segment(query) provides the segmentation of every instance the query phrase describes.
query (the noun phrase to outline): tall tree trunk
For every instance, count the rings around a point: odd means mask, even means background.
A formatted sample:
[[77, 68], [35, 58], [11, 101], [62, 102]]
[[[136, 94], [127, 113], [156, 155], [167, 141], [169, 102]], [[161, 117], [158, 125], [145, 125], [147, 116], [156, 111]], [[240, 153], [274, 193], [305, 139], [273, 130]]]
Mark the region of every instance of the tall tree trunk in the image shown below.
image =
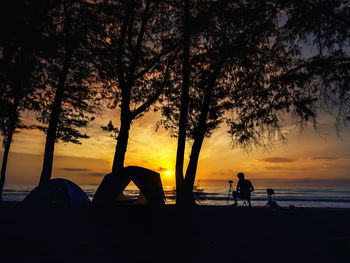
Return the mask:
[[94, 196], [93, 201], [94, 203], [105, 204], [111, 203], [115, 202], [118, 197], [117, 193], [121, 183], [123, 183], [123, 177], [120, 177], [122, 173], [118, 172], [123, 169], [124, 165], [125, 155], [127, 148], [129, 134], [129, 130], [131, 125], [131, 119], [123, 119], [122, 121], [115, 152], [112, 170], [112, 173], [105, 176], [99, 186]]
[[186, 206], [192, 206], [195, 202], [193, 194], [193, 190], [197, 168], [198, 164], [199, 156], [205, 135], [206, 131], [207, 118], [209, 111], [210, 103], [215, 85], [216, 80], [220, 70], [218, 65], [214, 70], [214, 71], [209, 81], [208, 85], [202, 105], [201, 112], [194, 140], [191, 151], [190, 160], [186, 172], [185, 180], [184, 185], [184, 201]]
[[189, 94], [190, 74], [190, 64], [189, 60], [190, 40], [189, 24], [190, 0], [184, 0], [184, 7], [183, 30], [183, 68], [182, 72], [183, 78], [181, 96], [180, 117], [179, 121], [178, 142], [177, 146], [176, 163], [175, 171], [176, 177], [176, 204], [181, 205], [182, 203], [184, 178], [183, 173], [184, 159], [186, 139], [186, 133], [188, 117]]
[[113, 174], [116, 174], [118, 170], [122, 169], [124, 166], [125, 156], [127, 148], [130, 127], [131, 125], [131, 121], [130, 114], [127, 114], [123, 113], [121, 119], [121, 123], [119, 132], [117, 140], [116, 148], [113, 162], [112, 171]]
[[64, 21], [65, 43], [65, 55], [61, 71], [60, 72], [54, 100], [51, 110], [50, 119], [46, 139], [42, 172], [41, 175], [39, 185], [47, 184], [50, 180], [52, 175], [53, 160], [54, 152], [54, 148], [57, 137], [57, 128], [62, 108], [62, 103], [67, 77], [73, 54], [74, 50], [71, 42], [70, 33], [71, 26], [70, 23], [70, 16], [67, 11], [69, 2], [64, 1]]
[[48, 183], [51, 179], [53, 163], [54, 149], [55, 144], [57, 137], [57, 128], [61, 111], [63, 96], [65, 88], [65, 84], [67, 77], [69, 69], [70, 60], [71, 60], [72, 53], [69, 50], [65, 58], [64, 64], [59, 77], [59, 81], [57, 86], [54, 100], [51, 111], [49, 124], [47, 132], [45, 147], [43, 165], [42, 171], [39, 184], [42, 185]]
[[131, 92], [132, 87], [133, 83], [133, 79], [130, 78], [128, 84], [122, 86], [122, 95], [121, 108], [121, 112], [120, 121], [121, 119], [119, 134], [118, 133], [116, 148], [113, 163], [112, 170], [112, 174], [117, 174], [118, 170], [123, 168], [124, 166], [125, 155], [126, 153], [129, 135], [130, 126], [133, 119], [132, 118], [130, 110]]
[[199, 134], [201, 135], [196, 136], [195, 140], [191, 150], [190, 160], [186, 171], [186, 174], [184, 186], [184, 201], [186, 205], [187, 206], [191, 206], [195, 204], [195, 200], [193, 194], [193, 190], [195, 179], [198, 164], [199, 156], [204, 138], [204, 134]]
[[10, 121], [8, 134], [6, 136], [4, 143], [4, 151], [1, 170], [0, 181], [0, 202], [2, 202], [2, 195], [5, 182], [7, 164], [10, 148], [12, 141], [13, 135], [15, 131], [17, 122], [18, 122], [18, 108], [17, 110], [18, 104], [18, 96], [15, 96], [14, 103], [11, 108], [10, 111], [9, 121]]
[[2, 198], [3, 190], [5, 182], [5, 178], [7, 165], [8, 156], [12, 140], [12, 138], [14, 130], [12, 129], [11, 129], [8, 136], [7, 141], [5, 145], [3, 157], [1, 170], [0, 185], [0, 202], [2, 202]]
[[126, 153], [129, 135], [130, 126], [133, 119], [130, 112], [130, 100], [131, 88], [124, 87], [122, 90], [123, 94], [122, 96], [121, 115], [121, 121], [119, 133], [117, 139], [116, 149], [115, 152], [112, 169], [112, 173], [105, 176], [99, 186], [94, 196], [93, 201], [95, 203], [104, 204], [111, 203], [115, 202], [117, 198], [116, 191], [123, 180], [122, 180], [120, 172], [124, 166], [125, 155]]

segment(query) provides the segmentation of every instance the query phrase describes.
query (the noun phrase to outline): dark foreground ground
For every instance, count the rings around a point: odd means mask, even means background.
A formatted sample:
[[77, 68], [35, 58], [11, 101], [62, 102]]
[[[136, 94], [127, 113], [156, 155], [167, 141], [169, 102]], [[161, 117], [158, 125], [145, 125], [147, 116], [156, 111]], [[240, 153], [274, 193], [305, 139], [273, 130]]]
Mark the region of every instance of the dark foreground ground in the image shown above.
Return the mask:
[[17, 203], [5, 203], [0, 208], [0, 262], [167, 262], [287, 262], [350, 262], [350, 210], [334, 209], [283, 209], [275, 213], [259, 208], [242, 208], [201, 206], [189, 211], [180, 210], [172, 206], [159, 210], [150, 210], [142, 207], [74, 208], [55, 207], [51, 208], [24, 207]]

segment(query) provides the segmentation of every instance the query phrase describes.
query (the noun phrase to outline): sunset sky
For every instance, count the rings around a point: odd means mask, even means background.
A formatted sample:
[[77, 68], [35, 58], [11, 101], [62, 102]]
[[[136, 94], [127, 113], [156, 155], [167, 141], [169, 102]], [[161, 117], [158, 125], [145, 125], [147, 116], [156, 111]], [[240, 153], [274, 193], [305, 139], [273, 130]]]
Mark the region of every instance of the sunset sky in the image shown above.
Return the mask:
[[[197, 175], [201, 185], [221, 185], [232, 179], [236, 180], [236, 174], [241, 171], [245, 172], [246, 176], [257, 184], [266, 181], [271, 184], [271, 180], [287, 186], [297, 184], [302, 185], [327, 184], [350, 185], [350, 127], [343, 129], [341, 138], [337, 138], [334, 126], [334, 118], [324, 116], [319, 119], [319, 129], [317, 133], [311, 128], [305, 128], [301, 134], [295, 126], [285, 126], [284, 130], [287, 134], [288, 142], [284, 144], [280, 142], [275, 144], [272, 150], [254, 149], [248, 153], [238, 148], [232, 148], [228, 134], [224, 125], [214, 133], [212, 137], [206, 139], [202, 148]], [[101, 130], [100, 125], [106, 125], [110, 119], [117, 124], [119, 117], [118, 113], [106, 111], [93, 122], [85, 131], [92, 137], [83, 141], [82, 145], [65, 144], [61, 143], [56, 144], [53, 177], [61, 177], [69, 179], [79, 184], [99, 184], [105, 174], [110, 173], [115, 147], [115, 140]], [[163, 185], [174, 185], [174, 170], [177, 138], [171, 138], [168, 132], [161, 129], [155, 132], [156, 122], [159, 117], [158, 113], [149, 112], [141, 119], [134, 122], [131, 131], [125, 165], [134, 165], [146, 167], [160, 173], [163, 181]], [[42, 132], [34, 130], [27, 130], [15, 135], [10, 154], [6, 181], [6, 185], [22, 184], [33, 185], [38, 183], [40, 175], [45, 141], [45, 137]], [[31, 114], [27, 114], [23, 119], [30, 122], [32, 118]], [[187, 157], [191, 148], [187, 146]]]

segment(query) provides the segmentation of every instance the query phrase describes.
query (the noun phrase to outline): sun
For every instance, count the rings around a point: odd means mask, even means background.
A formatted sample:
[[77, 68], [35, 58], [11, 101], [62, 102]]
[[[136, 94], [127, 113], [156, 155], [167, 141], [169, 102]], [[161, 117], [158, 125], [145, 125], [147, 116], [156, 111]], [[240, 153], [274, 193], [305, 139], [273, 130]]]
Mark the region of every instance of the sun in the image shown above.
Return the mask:
[[173, 173], [170, 171], [166, 171], [166, 173], [165, 171], [166, 175], [171, 175]]

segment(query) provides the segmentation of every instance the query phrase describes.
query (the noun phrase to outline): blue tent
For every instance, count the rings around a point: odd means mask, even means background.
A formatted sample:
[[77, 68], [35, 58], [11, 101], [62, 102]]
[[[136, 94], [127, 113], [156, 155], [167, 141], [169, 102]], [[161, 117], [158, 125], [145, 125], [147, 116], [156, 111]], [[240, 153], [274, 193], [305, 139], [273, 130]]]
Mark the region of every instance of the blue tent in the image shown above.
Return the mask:
[[82, 189], [76, 184], [71, 181], [64, 179], [59, 178], [55, 179], [51, 179], [49, 183], [44, 185], [40, 185], [33, 189], [23, 201], [26, 204], [37, 204], [48, 205], [52, 204], [63, 205], [85, 205], [91, 203], [90, 199], [88, 197]]

